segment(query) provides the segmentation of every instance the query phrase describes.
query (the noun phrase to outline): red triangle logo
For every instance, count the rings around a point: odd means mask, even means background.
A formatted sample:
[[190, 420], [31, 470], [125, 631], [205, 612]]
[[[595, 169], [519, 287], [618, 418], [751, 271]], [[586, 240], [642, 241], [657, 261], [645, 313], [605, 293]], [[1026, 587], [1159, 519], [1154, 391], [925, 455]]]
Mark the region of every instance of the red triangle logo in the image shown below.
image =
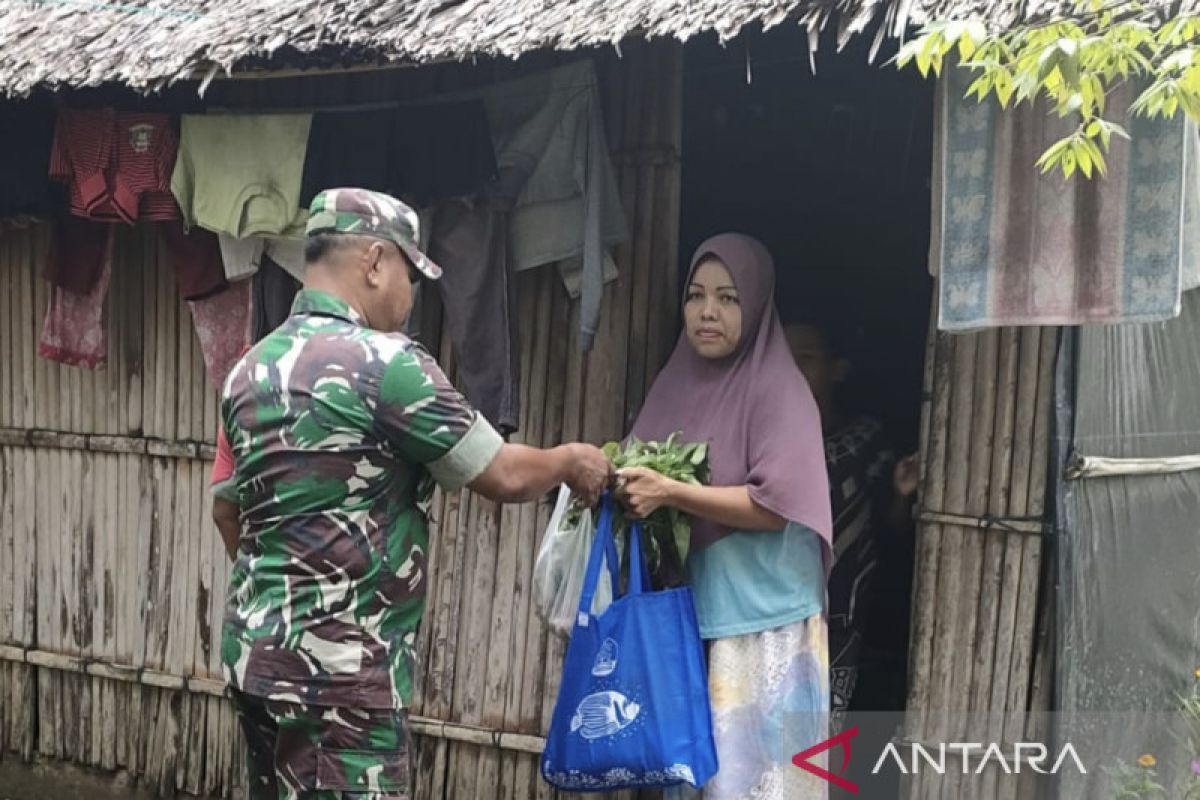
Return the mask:
[[[851, 754], [851, 740], [857, 736], [859, 731], [858, 726], [854, 726], [794, 756], [792, 760], [794, 765], [856, 796], [859, 790], [857, 785], [843, 777], [849, 765]], [[834, 748], [841, 748], [843, 755], [842, 764], [838, 774], [835, 774], [809, 760]]]

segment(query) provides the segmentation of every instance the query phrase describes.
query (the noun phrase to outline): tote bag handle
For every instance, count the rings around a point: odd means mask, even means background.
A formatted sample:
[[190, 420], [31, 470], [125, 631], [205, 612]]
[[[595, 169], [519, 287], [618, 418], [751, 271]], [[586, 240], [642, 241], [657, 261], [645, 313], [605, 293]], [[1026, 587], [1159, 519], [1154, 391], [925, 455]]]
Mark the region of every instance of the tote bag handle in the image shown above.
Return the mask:
[[[600, 512], [577, 614], [576, 625], [586, 627], [599, 581], [602, 561], [606, 563], [611, 579], [614, 599], [619, 585], [619, 562], [613, 530], [614, 502], [610, 492], [606, 492], [601, 499]], [[641, 545], [642, 522], [634, 520], [630, 527], [629, 549], [630, 553], [630, 581], [625, 595], [640, 594], [649, 590], [650, 580]]]
[[650, 590], [650, 579], [641, 544], [642, 521], [633, 521], [630, 527], [629, 547], [630, 551], [630, 572], [629, 585], [626, 594], [639, 594]]
[[595, 535], [590, 553], [582, 591], [577, 612], [576, 625], [583, 627], [587, 626], [603, 563], [607, 562], [614, 599], [619, 585], [619, 561], [612, 530], [613, 524], [613, 500], [610, 492], [605, 492], [601, 499], [600, 508]]

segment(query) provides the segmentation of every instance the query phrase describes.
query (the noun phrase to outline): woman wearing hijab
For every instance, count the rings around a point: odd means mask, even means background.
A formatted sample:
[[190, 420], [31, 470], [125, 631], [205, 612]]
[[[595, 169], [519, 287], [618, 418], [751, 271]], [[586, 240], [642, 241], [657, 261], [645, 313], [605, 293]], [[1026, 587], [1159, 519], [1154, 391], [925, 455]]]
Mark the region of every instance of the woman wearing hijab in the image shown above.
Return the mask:
[[709, 684], [720, 771], [703, 789], [705, 800], [788, 800], [826, 797], [826, 782], [791, 764], [794, 755], [824, 740], [829, 703], [828, 660], [824, 611], [826, 568], [832, 524], [820, 422], [814, 398], [792, 358], [773, 304], [774, 266], [770, 254], [760, 242], [739, 234], [721, 234], [701, 244], [693, 258], [684, 298], [684, 330], [669, 362], [659, 374], [630, 435], [645, 441], [660, 441], [679, 431], [684, 441], [709, 444], [710, 486], [681, 484], [645, 468], [619, 471], [619, 497], [634, 517], [645, 517], [661, 507], [678, 508], [693, 517], [692, 538], [687, 567], [702, 637], [709, 642]]

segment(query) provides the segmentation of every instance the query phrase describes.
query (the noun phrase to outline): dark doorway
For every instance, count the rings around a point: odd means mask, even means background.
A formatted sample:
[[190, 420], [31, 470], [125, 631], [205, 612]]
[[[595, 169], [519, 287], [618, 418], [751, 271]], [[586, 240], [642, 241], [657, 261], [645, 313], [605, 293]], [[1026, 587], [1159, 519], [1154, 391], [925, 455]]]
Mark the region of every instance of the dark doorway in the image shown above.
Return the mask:
[[[918, 447], [922, 381], [932, 287], [927, 268], [930, 222], [933, 85], [885, 63], [891, 54], [884, 52], [869, 64], [869, 36], [860, 37], [839, 54], [833, 41], [824, 41], [812, 74], [805, 32], [792, 24], [771, 31], [746, 33], [722, 47], [712, 36], [695, 40], [685, 47], [681, 243], [681, 278], [696, 246], [708, 236], [729, 230], [749, 234], [764, 242], [775, 258], [778, 274], [776, 302], [784, 321], [811, 321], [831, 330], [852, 370], [838, 388], [837, 405], [848, 415], [874, 418], [897, 456], [915, 452]], [[870, 618], [872, 656], [864, 656], [850, 709], [865, 711], [903, 710], [906, 689], [907, 635], [912, 578], [912, 531], [899, 540], [882, 543], [874, 567], [879, 609]], [[859, 774], [866, 798], [895, 797], [894, 780]], [[881, 752], [883, 741], [867, 743], [866, 751]]]

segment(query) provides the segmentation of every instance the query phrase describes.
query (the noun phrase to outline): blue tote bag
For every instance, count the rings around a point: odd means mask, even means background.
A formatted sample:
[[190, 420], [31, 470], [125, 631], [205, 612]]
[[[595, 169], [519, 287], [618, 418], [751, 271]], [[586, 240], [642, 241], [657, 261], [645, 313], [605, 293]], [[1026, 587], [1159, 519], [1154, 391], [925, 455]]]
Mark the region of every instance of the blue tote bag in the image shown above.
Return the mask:
[[614, 540], [612, 498], [604, 497], [575, 623], [566, 654], [563, 677], [540, 769], [546, 782], [563, 790], [587, 792], [631, 788], [660, 788], [686, 783], [700, 787], [718, 771], [704, 658], [691, 590], [687, 587], [652, 593], [642, 554], [640, 524], [631, 525], [629, 546], [630, 562], [628, 590], [598, 616], [589, 613], [601, 572], [606, 563], [615, 588], [618, 584], [618, 558]]

